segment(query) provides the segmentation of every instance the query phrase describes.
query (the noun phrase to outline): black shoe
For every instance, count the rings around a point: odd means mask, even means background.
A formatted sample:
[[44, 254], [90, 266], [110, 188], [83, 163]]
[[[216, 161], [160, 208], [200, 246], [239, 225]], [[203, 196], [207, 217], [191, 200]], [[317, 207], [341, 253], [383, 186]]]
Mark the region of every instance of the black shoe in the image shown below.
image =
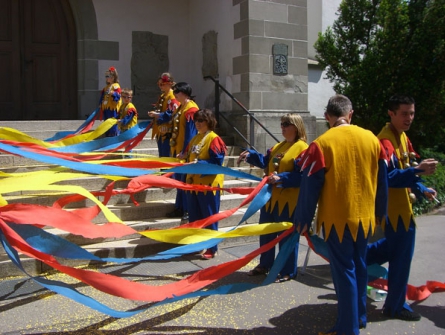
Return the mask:
[[402, 310], [400, 313], [396, 314], [393, 316], [391, 316], [389, 312], [386, 311], [382, 311], [382, 315], [389, 318], [398, 319], [406, 321], [418, 321], [421, 319], [421, 315], [417, 313], [413, 312], [410, 311], [406, 309], [402, 309]]
[[167, 213], [166, 216], [170, 218], [181, 217], [185, 214], [184, 213], [182, 209], [177, 208], [171, 212]]

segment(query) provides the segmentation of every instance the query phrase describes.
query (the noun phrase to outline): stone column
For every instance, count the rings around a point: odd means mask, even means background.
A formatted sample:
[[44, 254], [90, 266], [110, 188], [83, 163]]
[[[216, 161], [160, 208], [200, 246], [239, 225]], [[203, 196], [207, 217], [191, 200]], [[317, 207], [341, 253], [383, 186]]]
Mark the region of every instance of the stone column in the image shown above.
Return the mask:
[[[240, 11], [240, 21], [234, 25], [234, 39], [241, 39], [241, 55], [233, 58], [233, 74], [240, 76], [240, 92], [235, 92], [234, 96], [266, 126], [278, 139], [282, 140], [281, 130], [279, 125], [282, 114], [297, 112], [304, 117], [310, 141], [315, 135], [315, 118], [311, 117], [308, 111], [308, 89], [307, 0], [233, 0], [233, 5], [239, 5]], [[250, 127], [248, 118], [234, 112], [238, 116], [237, 125], [245, 127], [249, 138], [255, 138], [255, 146], [257, 150], [264, 151], [276, 142], [260, 126]], [[234, 104], [233, 109], [240, 111], [239, 107]], [[251, 137], [250, 128], [255, 133]]]

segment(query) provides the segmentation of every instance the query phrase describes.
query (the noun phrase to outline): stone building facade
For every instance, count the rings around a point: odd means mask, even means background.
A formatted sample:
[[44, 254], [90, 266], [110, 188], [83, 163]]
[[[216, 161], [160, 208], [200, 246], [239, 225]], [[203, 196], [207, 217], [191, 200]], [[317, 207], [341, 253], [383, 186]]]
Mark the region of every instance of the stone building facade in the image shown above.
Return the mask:
[[[212, 76], [279, 139], [283, 138], [279, 126], [281, 114], [294, 112], [300, 113], [305, 120], [310, 140], [314, 139], [324, 127], [324, 121], [319, 122], [323, 113], [319, 108], [332, 93], [331, 85], [323, 79], [323, 72], [317, 67], [312, 46], [317, 34], [333, 21], [338, 0], [129, 0], [124, 2], [116, 0], [47, 0], [55, 7], [60, 1], [70, 8], [70, 19], [74, 21], [73, 33], [77, 41], [77, 59], [73, 65], [77, 70], [77, 94], [78, 118], [82, 118], [96, 108], [101, 88], [105, 85], [103, 75], [111, 65], [118, 69], [121, 87], [131, 87], [135, 92], [134, 101], [142, 120], [151, 108], [159, 93], [156, 83], [159, 74], [167, 71], [173, 74], [176, 81], [190, 82], [199, 107], [214, 109], [215, 101], [219, 101], [219, 110], [225, 114], [249, 140], [255, 141], [255, 147], [260, 151], [264, 151], [276, 142], [261, 127], [252, 124], [239, 106], [225, 92], [216, 97], [214, 82], [204, 77]], [[233, 131], [220, 117], [221, 130], [229, 134]], [[239, 146], [246, 144], [238, 137]], [[310, 109], [315, 106], [315, 113]]]

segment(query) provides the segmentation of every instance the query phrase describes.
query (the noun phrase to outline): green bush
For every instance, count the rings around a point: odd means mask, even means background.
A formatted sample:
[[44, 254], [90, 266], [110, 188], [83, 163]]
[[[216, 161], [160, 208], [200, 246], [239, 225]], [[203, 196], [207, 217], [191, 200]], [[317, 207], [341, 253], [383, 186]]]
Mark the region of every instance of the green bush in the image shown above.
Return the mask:
[[[436, 190], [437, 194], [437, 198], [442, 205], [445, 201], [445, 154], [440, 152], [435, 151], [435, 149], [424, 149], [420, 151], [421, 158], [434, 158], [439, 161], [436, 171], [433, 175], [427, 176], [422, 176], [422, 180], [424, 180], [424, 185], [432, 188]], [[424, 200], [416, 201], [413, 205], [414, 214], [417, 215], [427, 213], [440, 206], [441, 205], [433, 201]]]

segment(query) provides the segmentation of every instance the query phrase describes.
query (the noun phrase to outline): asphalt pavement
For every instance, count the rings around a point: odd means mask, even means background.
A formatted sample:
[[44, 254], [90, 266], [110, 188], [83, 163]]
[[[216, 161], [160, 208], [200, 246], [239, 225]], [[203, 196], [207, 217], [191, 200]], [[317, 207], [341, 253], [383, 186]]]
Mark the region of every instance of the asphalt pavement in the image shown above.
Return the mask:
[[[192, 334], [214, 335], [218, 334], [251, 335], [288, 334], [309, 335], [328, 330], [336, 319], [336, 297], [330, 277], [329, 265], [315, 253], [310, 253], [305, 272], [303, 268], [308, 246], [302, 238], [299, 253], [299, 274], [295, 280], [264, 286], [260, 285], [264, 277], [248, 277], [247, 272], [255, 266], [258, 260], [252, 261], [249, 265], [208, 287], [213, 288], [230, 283], [255, 283], [259, 286], [246, 292], [227, 295], [215, 295], [202, 298], [188, 299], [160, 306], [117, 298], [97, 291], [64, 275], [58, 274], [49, 275], [50, 279], [65, 281], [84, 294], [91, 296], [112, 308], [119, 310], [147, 309], [133, 317], [120, 319], [109, 317], [47, 290], [25, 277], [3, 278], [0, 282], [0, 333], [5, 335], [22, 334]], [[207, 261], [192, 255], [166, 262], [150, 262], [127, 265], [112, 265], [101, 267], [99, 271], [111, 273], [153, 285], [160, 285], [178, 280], [200, 269], [240, 257], [257, 248], [257, 243], [221, 248], [218, 257]], [[422, 320], [414, 322], [387, 319], [380, 315], [383, 302], [368, 300], [368, 326], [359, 334], [376, 335], [415, 334], [424, 335], [445, 335], [445, 291], [432, 293], [425, 301], [410, 302], [413, 309], [422, 315]], [[418, 217], [416, 221], [418, 226], [416, 247], [409, 284], [420, 287], [430, 280], [445, 282], [445, 264], [443, 260], [445, 228], [445, 209], [434, 214]]]

